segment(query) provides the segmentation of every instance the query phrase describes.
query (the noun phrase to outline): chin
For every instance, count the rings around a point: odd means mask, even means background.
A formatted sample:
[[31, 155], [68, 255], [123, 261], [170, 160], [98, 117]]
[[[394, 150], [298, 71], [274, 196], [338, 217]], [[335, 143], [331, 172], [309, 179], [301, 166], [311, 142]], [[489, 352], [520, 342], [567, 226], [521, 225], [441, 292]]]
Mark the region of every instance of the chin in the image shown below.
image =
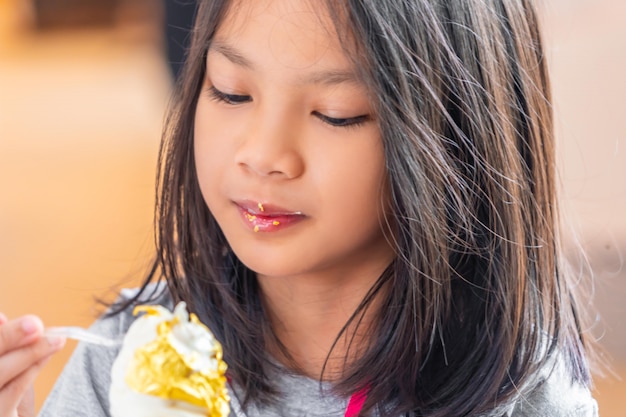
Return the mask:
[[285, 277], [298, 275], [306, 272], [310, 269], [309, 265], [303, 263], [304, 256], [290, 256], [286, 253], [282, 253], [275, 257], [270, 253], [262, 253], [256, 252], [251, 254], [244, 251], [238, 251], [234, 250], [235, 255], [248, 269], [260, 275], [278, 277]]
[[247, 262], [242, 259], [242, 263], [249, 269], [255, 273], [265, 276], [274, 277], [285, 277], [299, 275], [306, 271], [300, 265], [299, 267], [281, 264], [278, 265], [264, 261], [257, 261]]

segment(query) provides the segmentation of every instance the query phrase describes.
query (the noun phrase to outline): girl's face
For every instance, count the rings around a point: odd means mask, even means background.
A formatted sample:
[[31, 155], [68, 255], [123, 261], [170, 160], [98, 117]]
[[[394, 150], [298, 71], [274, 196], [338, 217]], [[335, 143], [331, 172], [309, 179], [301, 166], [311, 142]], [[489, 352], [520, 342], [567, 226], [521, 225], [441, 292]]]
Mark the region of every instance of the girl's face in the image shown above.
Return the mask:
[[380, 132], [365, 87], [357, 78], [355, 69], [344, 53], [328, 15], [311, 7], [314, 2], [303, 0], [243, 0], [234, 2], [214, 36], [207, 55], [206, 74], [195, 115], [195, 161], [202, 194], [233, 250], [242, 262], [258, 274], [270, 276], [289, 276], [313, 273], [329, 273], [333, 276], [367, 272], [379, 274], [393, 259], [393, 250], [384, 236], [381, 226], [387, 198], [385, 163]]

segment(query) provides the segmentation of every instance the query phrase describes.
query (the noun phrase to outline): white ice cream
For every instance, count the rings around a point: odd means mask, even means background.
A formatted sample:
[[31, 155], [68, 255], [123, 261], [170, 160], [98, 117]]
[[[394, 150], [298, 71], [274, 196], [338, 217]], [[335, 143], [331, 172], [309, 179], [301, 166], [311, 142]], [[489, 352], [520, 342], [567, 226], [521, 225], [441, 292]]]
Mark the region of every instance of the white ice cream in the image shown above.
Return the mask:
[[109, 396], [110, 402], [110, 409], [112, 417], [189, 417], [208, 416], [207, 409], [182, 401], [167, 399], [151, 395], [143, 394], [132, 389], [127, 382], [127, 373], [135, 355], [136, 350], [155, 340], [157, 336], [157, 326], [164, 321], [171, 321], [177, 318], [177, 322], [168, 336], [168, 342], [178, 353], [187, 358], [190, 368], [196, 371], [217, 372], [219, 363], [215, 356], [215, 341], [212, 334], [203, 326], [197, 323], [190, 322], [185, 303], [179, 303], [173, 313], [161, 306], [151, 306], [150, 308], [156, 310], [158, 314], [146, 314], [136, 320], [131, 326], [124, 339], [122, 348], [113, 365], [111, 374], [112, 380]]

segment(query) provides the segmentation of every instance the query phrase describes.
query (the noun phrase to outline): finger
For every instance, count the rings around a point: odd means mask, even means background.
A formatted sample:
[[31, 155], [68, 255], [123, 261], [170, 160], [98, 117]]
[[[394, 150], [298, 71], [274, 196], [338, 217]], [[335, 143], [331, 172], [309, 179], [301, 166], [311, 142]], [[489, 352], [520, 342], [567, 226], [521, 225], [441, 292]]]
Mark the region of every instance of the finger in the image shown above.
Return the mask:
[[43, 332], [43, 324], [38, 317], [32, 315], [28, 315], [11, 321], [9, 321], [0, 327], [0, 356], [10, 351], [34, 342], [40, 337]]
[[[25, 410], [34, 409], [34, 404], [27, 404], [33, 399], [27, 397], [26, 394], [32, 385], [37, 376], [43, 367], [50, 360], [51, 354], [38, 362], [17, 376], [7, 384], [4, 388], [0, 390], [0, 416], [14, 415], [16, 409]], [[19, 414], [17, 415], [30, 416], [27, 414]]]
[[0, 357], [0, 368], [2, 371], [0, 374], [0, 391], [15, 378], [22, 373], [53, 353], [61, 349], [65, 343], [65, 339], [60, 337], [49, 338], [43, 337], [33, 344], [17, 349], [11, 351]]
[[[17, 415], [21, 417], [35, 417], [35, 401], [34, 388], [32, 384], [28, 384], [27, 389], [17, 407]], [[45, 359], [44, 361], [44, 365], [49, 360]]]

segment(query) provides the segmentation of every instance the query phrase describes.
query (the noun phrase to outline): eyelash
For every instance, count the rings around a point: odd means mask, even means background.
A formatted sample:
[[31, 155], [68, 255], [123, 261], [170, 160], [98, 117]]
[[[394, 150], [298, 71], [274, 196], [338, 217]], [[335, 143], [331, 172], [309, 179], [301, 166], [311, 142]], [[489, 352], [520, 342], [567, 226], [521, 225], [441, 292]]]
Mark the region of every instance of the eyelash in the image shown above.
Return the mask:
[[245, 103], [251, 101], [251, 97], [246, 95], [240, 95], [228, 94], [221, 91], [217, 89], [212, 85], [208, 90], [210, 97], [214, 100], [218, 102], [223, 102], [232, 105], [236, 105]]
[[334, 127], [349, 128], [354, 128], [358, 127], [362, 125], [366, 122], [370, 120], [370, 118], [368, 115], [364, 115], [348, 118], [333, 118], [325, 115], [316, 111], [312, 114], [323, 122], [330, 125]]
[[[323, 122], [333, 127], [346, 128], [355, 128], [360, 126], [371, 119], [367, 114], [349, 118], [333, 118], [316, 111], [315, 110], [312, 114]], [[222, 102], [231, 105], [237, 105], [246, 103], [252, 101], [251, 96], [230, 94], [224, 93], [213, 86], [209, 86], [208, 91], [210, 98], [218, 102]]]

